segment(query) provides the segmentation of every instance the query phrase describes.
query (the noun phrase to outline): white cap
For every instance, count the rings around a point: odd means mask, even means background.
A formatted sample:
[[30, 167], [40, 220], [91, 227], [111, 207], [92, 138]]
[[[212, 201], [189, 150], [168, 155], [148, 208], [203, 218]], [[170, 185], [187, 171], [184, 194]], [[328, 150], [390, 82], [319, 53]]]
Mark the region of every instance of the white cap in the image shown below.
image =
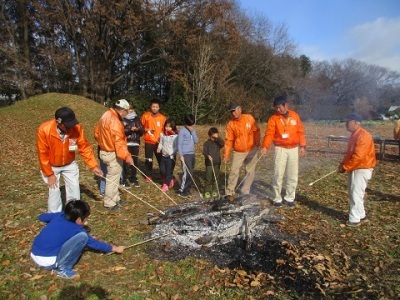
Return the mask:
[[116, 107], [117, 106], [123, 109], [127, 110], [131, 107], [130, 106], [129, 102], [125, 99], [120, 99], [122, 100], [118, 100], [116, 103]]

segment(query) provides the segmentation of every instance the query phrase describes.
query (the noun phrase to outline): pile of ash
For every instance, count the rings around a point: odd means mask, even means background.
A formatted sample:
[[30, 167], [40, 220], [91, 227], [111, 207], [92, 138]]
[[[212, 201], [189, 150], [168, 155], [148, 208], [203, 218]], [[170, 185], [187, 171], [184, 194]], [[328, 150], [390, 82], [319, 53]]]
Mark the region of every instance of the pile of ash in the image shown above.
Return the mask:
[[212, 261], [221, 267], [234, 267], [246, 263], [250, 269], [262, 269], [271, 265], [277, 258], [284, 254], [280, 244], [282, 240], [290, 240], [291, 238], [281, 233], [275, 223], [285, 220], [283, 216], [274, 215], [274, 209], [268, 201], [261, 201], [254, 196], [240, 196], [233, 201], [223, 198], [212, 201], [201, 201], [181, 204], [165, 211], [165, 215], [161, 217], [149, 216], [149, 222], [155, 226], [151, 233], [152, 238], [170, 233], [171, 234], [158, 240], [158, 244], [149, 250], [151, 255], [159, 259], [176, 260], [182, 259], [187, 256], [192, 255]]

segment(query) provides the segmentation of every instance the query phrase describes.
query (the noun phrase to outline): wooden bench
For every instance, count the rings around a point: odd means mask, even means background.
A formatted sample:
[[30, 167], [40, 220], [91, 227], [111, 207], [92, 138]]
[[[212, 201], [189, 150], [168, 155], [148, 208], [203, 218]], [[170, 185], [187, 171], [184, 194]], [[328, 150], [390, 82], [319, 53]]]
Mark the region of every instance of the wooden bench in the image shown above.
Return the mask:
[[[387, 140], [378, 138], [374, 138], [374, 143], [378, 145], [379, 145], [379, 157], [380, 159], [384, 158], [385, 152], [385, 141], [394, 141], [396, 140]], [[330, 142], [332, 141], [347, 142], [349, 141], [349, 137], [343, 136], [335, 136], [331, 135], [329, 136], [328, 137], [328, 148], [330, 148]], [[400, 144], [399, 146], [399, 152], [400, 150]], [[395, 141], [397, 142], [399, 142], [399, 141]], [[392, 145], [394, 144], [389, 144]]]
[[382, 158], [386, 157], [385, 156], [386, 148], [386, 146], [390, 145], [388, 146], [398, 146], [399, 154], [399, 160], [400, 158], [400, 140], [389, 139], [385, 139], [384, 141], [383, 139], [383, 147]]

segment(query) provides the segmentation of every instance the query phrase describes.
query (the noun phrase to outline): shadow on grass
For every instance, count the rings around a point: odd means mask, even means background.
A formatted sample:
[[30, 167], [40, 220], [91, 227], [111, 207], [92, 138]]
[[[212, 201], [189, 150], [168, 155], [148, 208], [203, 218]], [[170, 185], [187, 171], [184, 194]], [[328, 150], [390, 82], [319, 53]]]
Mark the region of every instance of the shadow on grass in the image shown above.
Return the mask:
[[335, 219], [340, 220], [346, 220], [348, 216], [347, 213], [330, 208], [316, 201], [312, 200], [311, 201], [308, 197], [298, 194], [296, 196], [296, 201], [309, 208], [322, 213]]
[[111, 299], [111, 298], [108, 292], [103, 288], [99, 286], [94, 286], [94, 287], [84, 283], [82, 285], [76, 286], [71, 285], [64, 288], [61, 291], [58, 298], [60, 300], [68, 300], [73, 299], [77, 300], [92, 299]]
[[372, 201], [379, 201], [386, 202], [384, 201], [391, 202], [400, 202], [400, 196], [382, 193], [382, 192], [375, 190], [374, 190], [367, 188], [366, 191], [368, 194], [368, 199], [370, 199], [370, 197], [374, 197]]

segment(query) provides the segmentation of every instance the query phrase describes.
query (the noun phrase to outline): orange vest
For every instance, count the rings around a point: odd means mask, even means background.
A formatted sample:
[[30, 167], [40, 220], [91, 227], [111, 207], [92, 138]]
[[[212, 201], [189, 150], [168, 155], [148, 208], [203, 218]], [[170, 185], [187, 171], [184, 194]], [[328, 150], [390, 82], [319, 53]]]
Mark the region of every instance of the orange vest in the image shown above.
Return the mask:
[[103, 114], [97, 124], [94, 131], [94, 135], [97, 142], [101, 150], [108, 152], [115, 152], [117, 157], [125, 161], [127, 159], [132, 156], [131, 155], [128, 150], [127, 146], [127, 142], [121, 117], [119, 115], [113, 108], [111, 108]]
[[360, 127], [350, 136], [347, 149], [346, 154], [341, 163], [346, 171], [352, 171], [358, 169], [367, 169], [375, 167], [376, 163], [375, 145], [371, 134], [364, 129]]
[[91, 169], [98, 167], [98, 164], [96, 160], [90, 144], [84, 134], [82, 126], [78, 124], [70, 129], [63, 142], [57, 129], [57, 124], [56, 120], [49, 120], [40, 125], [37, 131], [37, 148], [40, 165], [42, 171], [46, 176], [50, 176], [54, 174], [51, 167], [64, 166], [69, 164], [75, 160], [75, 151], [70, 151], [70, 140], [75, 142], [77, 149], [83, 158], [87, 166]]
[[257, 124], [253, 116], [249, 114], [242, 114], [239, 120], [234, 119], [228, 122], [226, 129], [226, 134], [224, 152], [224, 158], [228, 157], [230, 152], [232, 148], [238, 152], [248, 152], [256, 146], [259, 147], [260, 145], [260, 129]]
[[[144, 139], [145, 143], [151, 144], [155, 144], [159, 143], [160, 135], [163, 131], [166, 118], [163, 114], [159, 113], [155, 115], [152, 114], [152, 112], [148, 111], [141, 116], [141, 122], [144, 128]], [[150, 130], [154, 131], [152, 132], [154, 133], [147, 132]]]
[[306, 142], [303, 125], [298, 114], [292, 110], [288, 110], [288, 117], [286, 118], [280, 114], [276, 113], [270, 117], [267, 123], [266, 127], [265, 134], [262, 145], [262, 148], [269, 148], [272, 143], [276, 146], [287, 148], [293, 148], [297, 146], [306, 146]]

